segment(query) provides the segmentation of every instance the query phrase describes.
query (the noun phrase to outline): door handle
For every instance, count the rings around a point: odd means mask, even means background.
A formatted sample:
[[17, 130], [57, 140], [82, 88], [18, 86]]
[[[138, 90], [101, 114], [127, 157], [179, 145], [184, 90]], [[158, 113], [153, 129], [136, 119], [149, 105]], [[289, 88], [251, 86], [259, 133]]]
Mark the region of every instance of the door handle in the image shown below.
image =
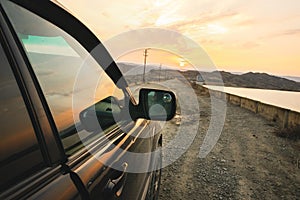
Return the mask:
[[128, 163], [124, 162], [121, 166], [122, 167], [122, 171], [118, 171], [118, 170], [113, 171], [108, 182], [107, 183], [105, 189], [107, 193], [113, 194], [117, 196], [118, 197], [120, 196], [123, 190], [123, 188], [125, 184], [127, 176], [126, 170], [128, 166]]

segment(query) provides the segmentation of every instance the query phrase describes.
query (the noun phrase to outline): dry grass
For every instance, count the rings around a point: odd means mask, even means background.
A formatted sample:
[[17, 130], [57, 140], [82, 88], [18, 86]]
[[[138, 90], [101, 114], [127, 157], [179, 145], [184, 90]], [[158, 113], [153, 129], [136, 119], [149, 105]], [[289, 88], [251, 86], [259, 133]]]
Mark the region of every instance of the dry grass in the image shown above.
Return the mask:
[[295, 141], [300, 139], [300, 125], [296, 126], [292, 128], [286, 128], [281, 130], [276, 133], [277, 136], [293, 140], [295, 140]]

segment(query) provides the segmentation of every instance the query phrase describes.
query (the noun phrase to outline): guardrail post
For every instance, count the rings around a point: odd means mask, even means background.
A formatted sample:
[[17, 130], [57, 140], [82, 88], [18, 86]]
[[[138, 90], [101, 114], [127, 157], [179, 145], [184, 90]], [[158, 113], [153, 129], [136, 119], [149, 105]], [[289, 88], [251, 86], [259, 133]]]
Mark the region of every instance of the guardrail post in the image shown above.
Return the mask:
[[282, 128], [288, 128], [289, 114], [290, 110], [285, 110], [284, 117], [283, 121]]

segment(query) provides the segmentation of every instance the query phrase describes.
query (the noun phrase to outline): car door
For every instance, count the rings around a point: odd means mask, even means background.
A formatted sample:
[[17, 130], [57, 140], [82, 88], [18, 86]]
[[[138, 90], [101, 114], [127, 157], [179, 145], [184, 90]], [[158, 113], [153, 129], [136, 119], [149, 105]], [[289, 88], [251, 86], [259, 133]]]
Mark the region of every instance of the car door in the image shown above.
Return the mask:
[[[155, 128], [149, 121], [141, 119], [132, 121], [127, 113], [129, 105], [133, 100], [119, 70], [105, 49], [94, 35], [78, 21], [66, 12], [47, 1], [42, 4], [38, 1], [22, 1], [12, 2], [2, 1], [3, 7], [15, 40], [31, 74], [36, 89], [39, 93], [39, 97], [47, 116], [57, 148], [52, 148], [53, 151], [63, 152], [59, 158], [61, 174], [68, 175], [69, 179], [63, 184], [55, 185], [58, 180], [48, 184], [32, 197], [40, 199], [45, 198], [58, 199], [59, 194], [63, 198], [75, 198], [79, 195], [85, 199], [141, 199], [146, 198], [153, 173], [148, 173], [148, 169], [152, 163], [150, 154], [143, 157], [143, 160], [126, 156], [129, 152], [140, 153], [151, 152], [159, 143], [160, 136], [154, 133]], [[101, 78], [96, 87], [87, 80], [88, 85], [80, 84], [80, 71], [84, 80]], [[91, 98], [85, 98], [83, 103], [80, 97], [87, 95], [85, 91], [88, 87], [95, 87], [94, 94]], [[66, 184], [78, 191], [77, 196], [63, 196], [62, 194], [71, 193]], [[101, 51], [99, 56], [91, 55], [92, 49], [100, 45]], [[86, 75], [85, 70], [81, 71], [82, 67], [87, 64], [92, 70], [92, 74]], [[134, 173], [134, 167], [137, 163], [144, 168], [139, 167], [138, 173]], [[99, 123], [93, 124], [89, 123], [94, 120]], [[74, 109], [74, 101], [78, 103]], [[92, 62], [86, 61], [87, 56]], [[79, 100], [73, 98], [75, 94]], [[147, 136], [140, 139], [141, 135]]]

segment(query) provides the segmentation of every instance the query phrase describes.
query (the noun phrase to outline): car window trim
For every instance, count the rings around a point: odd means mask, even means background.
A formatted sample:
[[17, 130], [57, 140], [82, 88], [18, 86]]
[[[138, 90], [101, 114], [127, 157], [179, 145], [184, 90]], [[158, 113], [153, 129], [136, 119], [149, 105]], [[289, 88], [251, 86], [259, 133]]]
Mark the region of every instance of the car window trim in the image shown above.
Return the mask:
[[[14, 72], [15, 77], [17, 81], [28, 112], [30, 116], [32, 124], [36, 134], [39, 141], [40, 146], [45, 162], [48, 166], [52, 166], [60, 164], [63, 162], [66, 162], [67, 159], [64, 152], [59, 136], [55, 137], [55, 126], [51, 125], [51, 114], [49, 115], [50, 111], [47, 105], [43, 99], [42, 91], [30, 67], [29, 68], [30, 64], [22, 45], [17, 36], [4, 10], [1, 5], [0, 7], [1, 11], [0, 15], [1, 37], [5, 50], [6, 55], [10, 63], [11, 67]], [[40, 118], [44, 116], [44, 117], [48, 118], [46, 122], [41, 122]], [[43, 107], [44, 110], [39, 109], [38, 106]], [[58, 151], [49, 151], [56, 149], [56, 147]], [[50, 145], [56, 145], [54, 147]], [[49, 110], [47, 113], [47, 109]]]
[[[66, 163], [68, 159], [64, 151], [63, 146], [59, 137], [57, 131], [55, 133], [56, 126], [50, 126], [52, 131], [50, 135], [55, 136], [56, 146], [51, 148], [54, 150], [59, 150], [60, 155], [58, 161], [53, 164], [49, 155], [51, 152], [46, 146], [47, 141], [44, 140], [44, 133], [39, 125], [39, 119], [35, 110], [29, 94], [27, 94], [26, 99], [30, 105], [26, 104], [26, 107], [31, 114], [30, 117], [33, 124], [37, 125], [34, 126], [36, 135], [39, 135], [38, 140], [40, 139], [43, 141], [39, 141], [39, 145], [45, 148], [44, 154], [42, 151], [45, 162], [48, 166], [39, 173], [46, 173], [48, 177], [54, 178], [58, 175], [64, 175], [68, 174], [71, 180], [76, 188], [78, 193], [81, 197], [81, 199], [89, 199], [89, 194], [84, 185], [78, 174], [74, 173]], [[7, 44], [10, 43], [7, 47], [8, 47], [10, 51], [10, 55], [11, 59], [15, 62], [14, 66], [18, 70], [21, 70], [18, 65], [21, 61], [23, 68], [27, 68], [25, 71], [30, 73], [30, 80], [35, 83], [33, 86], [38, 94], [40, 102], [43, 104], [43, 95], [36, 90], [41, 90], [36, 78], [32, 71], [29, 70], [32, 69], [28, 59], [20, 41], [19, 40], [16, 33], [11, 24], [1, 4], [0, 5], [0, 23], [1, 31], [3, 26], [5, 27], [6, 34], [3, 34], [3, 38]], [[5, 195], [10, 197], [12, 196], [19, 195], [19, 197], [22, 197], [34, 194], [34, 190], [35, 191], [43, 185], [50, 182], [50, 179], [45, 181], [39, 180], [32, 182], [28, 183], [29, 178], [15, 186], [6, 191], [0, 196]], [[28, 92], [27, 88], [25, 83], [22, 83], [23, 91]], [[14, 49], [15, 54], [12, 53], [11, 49], [11, 43], [15, 43]], [[20, 81], [24, 81], [20, 71], [19, 71]], [[13, 38], [9, 43], [6, 36]], [[48, 105], [44, 103], [44, 109], [48, 108], [50, 114]], [[21, 54], [18, 59], [15, 58], [16, 54]], [[36, 177], [37, 173], [30, 177], [31, 178]], [[42, 181], [41, 184], [36, 185], [38, 181]], [[49, 113], [47, 119], [50, 124]], [[54, 124], [54, 121], [51, 114], [50, 113], [52, 120]], [[60, 171], [54, 170], [52, 170], [56, 168]], [[44, 102], [46, 102], [45, 97], [44, 98]], [[31, 187], [35, 185], [34, 189]], [[16, 194], [21, 192], [23, 194]], [[2, 36], [2, 30], [1, 33]], [[49, 149], [49, 143], [48, 146]]]

